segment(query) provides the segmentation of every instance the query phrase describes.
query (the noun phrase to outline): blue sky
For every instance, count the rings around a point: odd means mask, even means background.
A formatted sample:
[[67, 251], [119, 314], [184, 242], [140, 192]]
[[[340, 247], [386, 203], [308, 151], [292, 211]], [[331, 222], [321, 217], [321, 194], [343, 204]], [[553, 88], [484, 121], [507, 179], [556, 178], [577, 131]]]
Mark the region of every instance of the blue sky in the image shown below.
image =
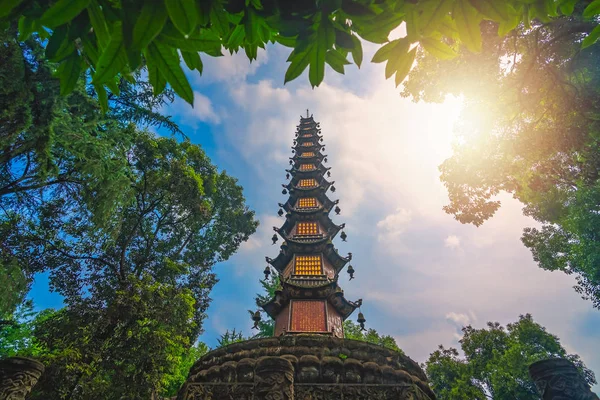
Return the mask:
[[[279, 246], [271, 246], [272, 227], [284, 223], [277, 215], [277, 203], [286, 200], [281, 193], [295, 129], [301, 115], [309, 109], [321, 126], [337, 191], [329, 197], [340, 199], [341, 215], [332, 217], [337, 224], [345, 222], [348, 242], [336, 241], [341, 254], [352, 252], [356, 278], [350, 282], [344, 276], [341, 283], [348, 299], [362, 299], [368, 326], [395, 337], [400, 347], [415, 360], [422, 363], [438, 345], [457, 346], [461, 327], [467, 323], [481, 329], [489, 320], [506, 324], [517, 320], [520, 314], [531, 313], [536, 321], [558, 336], [568, 351], [580, 354], [587, 365], [600, 375], [600, 313], [575, 293], [573, 276], [540, 270], [520, 241], [521, 229], [536, 222], [521, 215], [521, 205], [508, 196], [501, 196], [502, 207], [495, 217], [478, 228], [460, 224], [441, 210], [448, 201], [436, 167], [451, 154], [455, 123], [460, 118], [461, 100], [449, 98], [443, 105], [417, 104], [400, 97], [392, 82], [384, 79], [383, 66], [365, 63], [360, 71], [352, 65], [342, 77], [328, 68], [324, 85], [312, 90], [305, 74], [293, 82], [283, 86], [288, 49], [269, 47], [251, 65], [243, 54], [218, 58], [206, 57], [204, 74], [188, 73], [195, 92], [195, 108], [179, 100], [163, 111], [174, 118], [194, 143], [200, 144], [218, 166], [239, 179], [250, 207], [255, 210], [261, 224], [256, 234], [230, 260], [215, 266], [220, 280], [212, 294], [213, 301], [201, 340], [214, 347], [218, 335], [233, 327], [249, 335], [252, 324], [246, 310], [255, 308], [254, 299], [265, 264], [264, 256], [276, 257]], [[46, 279], [40, 275], [30, 295], [40, 307], [61, 305], [59, 296], [48, 294]], [[375, 49], [366, 47], [365, 59], [369, 61]]]

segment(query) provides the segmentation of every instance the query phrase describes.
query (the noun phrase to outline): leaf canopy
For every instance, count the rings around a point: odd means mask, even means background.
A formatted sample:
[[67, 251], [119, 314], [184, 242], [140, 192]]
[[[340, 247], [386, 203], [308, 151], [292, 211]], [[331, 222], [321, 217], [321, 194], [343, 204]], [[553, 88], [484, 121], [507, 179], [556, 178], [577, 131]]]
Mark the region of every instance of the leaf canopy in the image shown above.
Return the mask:
[[[389, 34], [405, 22], [409, 42], [441, 59], [454, 58], [462, 45], [474, 52], [481, 51], [481, 34], [479, 23], [484, 19], [497, 23], [499, 35], [506, 35], [519, 25], [530, 26], [532, 20], [537, 19], [545, 23], [564, 15], [571, 15], [577, 4], [587, 4], [583, 16], [592, 20], [600, 13], [599, 0], [588, 3], [583, 0], [424, 0], [412, 2], [402, 0], [272, 1], [216, 0], [201, 2], [193, 0], [132, 0], [122, 4], [111, 0], [59, 0], [48, 4], [47, 0], [1, 0], [0, 23], [18, 22], [23, 39], [35, 32], [50, 39], [46, 57], [67, 66], [59, 67], [58, 73], [66, 93], [72, 86], [75, 63], [72, 54], [92, 62], [82, 63], [80, 73], [91, 72], [95, 84], [109, 87], [117, 76], [135, 79], [133, 73], [142, 67], [153, 68], [145, 57], [149, 54], [160, 58], [161, 77], [153, 73], [154, 92], [159, 94], [169, 85], [183, 98], [192, 105], [186, 77], [175, 71], [175, 60], [183, 50], [188, 52], [186, 61], [199, 70], [196, 57], [193, 62], [190, 53], [202, 53], [212, 56], [220, 56], [222, 47], [232, 53], [243, 50], [251, 61], [255, 59], [259, 48], [264, 48], [270, 42], [292, 48], [284, 81], [288, 82], [298, 77], [309, 66], [308, 78], [312, 86], [318, 86], [324, 79], [326, 62], [338, 73], [343, 73], [345, 63], [336, 59], [335, 50], [345, 49], [351, 53], [354, 64], [360, 67], [363, 55], [362, 43], [358, 38], [384, 46], [389, 44]], [[401, 82], [405, 76], [406, 62], [393, 59], [388, 71], [397, 71], [396, 82]], [[584, 38], [583, 46], [590, 46], [598, 40], [598, 30]], [[83, 39], [94, 45], [78, 46]], [[407, 50], [396, 57], [406, 59]], [[400, 63], [402, 68], [394, 68]]]

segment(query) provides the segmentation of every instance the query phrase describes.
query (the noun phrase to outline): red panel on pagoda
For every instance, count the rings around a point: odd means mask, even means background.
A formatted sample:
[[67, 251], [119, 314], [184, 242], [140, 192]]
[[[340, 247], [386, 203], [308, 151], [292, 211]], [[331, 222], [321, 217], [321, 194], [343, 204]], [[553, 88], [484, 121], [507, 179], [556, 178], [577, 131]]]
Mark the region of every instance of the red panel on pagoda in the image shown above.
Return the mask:
[[296, 332], [326, 332], [326, 306], [324, 300], [292, 300], [291, 325], [291, 331]]

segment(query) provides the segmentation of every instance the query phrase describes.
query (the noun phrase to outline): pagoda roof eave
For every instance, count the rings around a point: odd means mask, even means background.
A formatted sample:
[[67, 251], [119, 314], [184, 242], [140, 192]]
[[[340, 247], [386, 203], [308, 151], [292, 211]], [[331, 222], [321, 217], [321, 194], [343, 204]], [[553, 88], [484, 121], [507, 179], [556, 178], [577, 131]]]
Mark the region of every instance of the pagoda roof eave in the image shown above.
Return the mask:
[[[323, 212], [317, 215], [317, 219], [326, 232], [326, 236], [333, 238], [339, 231], [345, 227], [345, 224], [337, 225], [329, 218], [328, 214]], [[293, 240], [293, 237], [289, 237], [289, 234], [297, 222], [302, 221], [307, 219], [301, 218], [301, 214], [295, 213], [291, 213], [291, 217], [286, 219], [284, 223], [280, 228], [276, 230], [283, 238], [289, 240]]]
[[279, 206], [289, 213], [295, 212], [296, 213], [303, 213], [310, 214], [315, 213], [321, 211], [329, 213], [334, 206], [339, 203], [339, 200], [332, 201], [326, 196], [324, 195], [317, 198], [322, 205], [322, 206], [316, 209], [307, 210], [295, 208], [294, 204], [296, 204], [298, 198], [290, 196], [285, 204], [279, 203]]
[[282, 289], [269, 301], [259, 306], [273, 319], [288, 305], [291, 300], [314, 299], [320, 299], [327, 300], [341, 316], [343, 320], [347, 319], [354, 311], [359, 306], [359, 302], [351, 302], [345, 298], [343, 292], [339, 287], [336, 280], [331, 280], [320, 286], [299, 286], [286, 281], [282, 283]]
[[305, 177], [311, 174], [318, 173], [322, 175], [332, 168], [324, 166], [321, 162], [319, 164], [315, 169], [303, 171], [296, 168], [295, 166], [290, 169], [286, 169], [286, 171], [294, 176], [299, 175], [297, 176]]
[[327, 241], [320, 241], [317, 243], [300, 243], [291, 241], [280, 246], [280, 252], [274, 260], [266, 256], [266, 261], [280, 273], [282, 273], [291, 260], [295, 253], [322, 253], [334, 268], [337, 275], [352, 258], [352, 253], [349, 253], [347, 257], [341, 256], [330, 241], [326, 240]]
[[322, 175], [320, 182], [316, 177], [319, 186], [315, 186], [306, 188], [301, 188], [296, 186], [300, 179], [306, 179], [303, 177], [301, 178], [297, 176], [293, 176], [291, 180], [286, 184], [281, 185], [289, 190], [293, 196], [293, 191], [307, 192], [320, 189], [326, 192], [329, 188], [329, 187], [335, 183], [335, 181], [328, 182]]

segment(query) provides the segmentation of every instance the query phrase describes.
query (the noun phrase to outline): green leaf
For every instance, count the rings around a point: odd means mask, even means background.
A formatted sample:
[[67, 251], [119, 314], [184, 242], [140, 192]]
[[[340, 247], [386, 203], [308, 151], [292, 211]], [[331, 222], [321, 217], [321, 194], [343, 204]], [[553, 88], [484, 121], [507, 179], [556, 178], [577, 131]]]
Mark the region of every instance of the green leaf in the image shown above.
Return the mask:
[[312, 51], [312, 48], [316, 45], [312, 44], [302, 51], [297, 51], [298, 49], [293, 51], [288, 59], [290, 61], [290, 65], [286, 71], [284, 80], [284, 84], [297, 78], [306, 68], [309, 64]]
[[336, 34], [335, 42], [336, 46], [347, 49], [353, 49], [355, 43], [354, 43], [352, 39], [352, 35], [349, 33], [340, 29], [335, 29], [335, 36]]
[[389, 59], [390, 56], [393, 49], [400, 43], [401, 39], [397, 39], [390, 42], [386, 44], [379, 49], [377, 51], [374, 55], [371, 61], [373, 63], [380, 63], [385, 61]]
[[63, 26], [54, 30], [51, 37], [49, 39], [45, 49], [45, 54], [48, 59], [55, 62], [61, 61], [54, 58], [61, 47], [65, 45], [67, 37], [67, 26]]
[[127, 59], [124, 50], [122, 31], [122, 25], [120, 21], [114, 23], [110, 42], [101, 54], [96, 67], [96, 71], [93, 76], [92, 83], [103, 83], [115, 77], [119, 73], [120, 73], [127, 62]]
[[313, 88], [321, 83], [324, 77], [325, 69], [325, 57], [328, 50], [333, 46], [335, 39], [335, 34], [334, 29], [329, 20], [324, 17], [319, 25], [318, 34], [316, 38], [316, 43], [311, 52], [309, 74], [309, 80]]
[[470, 0], [471, 4], [481, 13], [486, 17], [494, 21], [499, 22], [506, 21], [509, 17], [509, 12], [508, 3], [504, 0]]
[[354, 46], [351, 51], [353, 59], [356, 65], [357, 65], [359, 69], [361, 65], [363, 60], [363, 53], [362, 44], [358, 38], [354, 35], [352, 35], [352, 39], [354, 43]]
[[395, 76], [395, 84], [397, 88], [404, 80], [409, 73], [412, 67], [416, 55], [417, 47], [415, 47], [404, 57], [402, 63], [399, 63]]
[[453, 12], [453, 16], [456, 22], [456, 26], [461, 40], [471, 52], [480, 52], [482, 47], [482, 39], [480, 25], [482, 18], [481, 14], [470, 4], [469, 0], [457, 0]]
[[80, 75], [81, 69], [81, 60], [78, 55], [75, 53], [68, 58], [60, 64], [57, 70], [57, 74], [60, 79], [60, 94], [64, 96], [72, 92], [76, 85]]
[[209, 14], [210, 18], [211, 26], [220, 36], [226, 36], [230, 29], [230, 25], [227, 14], [219, 1], [212, 1], [210, 10]]
[[181, 51], [181, 54], [185, 62], [189, 69], [194, 70], [198, 70], [201, 75], [203, 68], [203, 64], [201, 60], [200, 56], [198, 52], [193, 52]]
[[578, 0], [562, 0], [559, 4], [559, 8], [561, 13], [564, 15], [570, 15], [574, 12], [575, 6]]
[[583, 17], [586, 18], [592, 18], [597, 15], [600, 14], [600, 0], [595, 0], [586, 7], [583, 12]]
[[193, 107], [193, 102], [194, 98], [192, 89], [179, 63], [180, 60], [174, 49], [168, 47], [156, 42], [152, 42], [148, 47], [148, 54], [158, 68], [161, 73], [166, 79], [176, 93]]
[[386, 79], [390, 78], [405, 62], [410, 45], [410, 42], [406, 37], [396, 40], [395, 43], [387, 55], [387, 63], [385, 69], [385, 75]]
[[351, 63], [337, 50], [331, 49], [326, 54], [325, 61], [337, 72], [344, 75], [344, 66]]
[[[119, 83], [120, 79], [118, 77], [114, 77], [114, 78], [107, 80], [109, 81], [104, 82], [104, 85], [114, 94], [118, 96], [120, 93]], [[124, 75], [125, 78], [128, 75]]]
[[600, 25], [599, 25], [594, 28], [586, 38], [582, 41], [582, 45], [581, 48], [584, 49], [596, 43], [600, 37]]
[[246, 37], [246, 42], [250, 44], [257, 44], [260, 40], [259, 28], [260, 28], [259, 18], [256, 14], [253, 8], [250, 7], [246, 9], [244, 19], [244, 25]]
[[286, 47], [294, 48], [296, 44], [296, 38], [294, 37], [290, 38], [288, 37], [284, 37], [280, 35], [276, 35], [274, 38], [275, 41], [280, 44]]
[[20, 41], [24, 41], [28, 39], [35, 30], [35, 20], [26, 16], [20, 16], [18, 23], [18, 37]]
[[189, 36], [187, 39], [184, 37], [176, 30], [169, 29], [169, 25], [167, 24], [157, 39], [169, 46], [179, 49], [192, 52], [197, 52], [201, 51], [214, 56], [221, 56], [221, 42], [219, 37], [216, 33], [209, 30], [203, 29], [200, 33]]
[[420, 43], [424, 49], [434, 56], [439, 59], [450, 59], [456, 57], [457, 55], [456, 51], [439, 39], [429, 37], [427, 38], [421, 38]]
[[518, 26], [521, 21], [522, 11], [516, 11], [513, 9], [510, 14], [509, 19], [500, 23], [498, 29], [498, 34], [500, 37], [504, 36], [513, 30]]
[[142, 9], [133, 29], [133, 37], [132, 48], [139, 50], [143, 50], [162, 30], [167, 19], [167, 15], [164, 6], [160, 3], [155, 4], [148, 2], [144, 2]]
[[368, 6], [364, 5], [359, 2], [351, 0], [343, 0], [342, 5], [342, 11], [350, 16], [360, 17], [365, 16], [376, 16], [375, 12]]
[[177, 29], [185, 36], [190, 35], [197, 26], [198, 11], [195, 0], [164, 0], [169, 17]]
[[238, 49], [243, 42], [243, 41], [245, 37], [245, 30], [243, 25], [238, 25], [232, 32], [227, 42], [227, 48], [232, 49]]
[[89, 61], [91, 65], [95, 68], [98, 62], [99, 58], [99, 53], [97, 48], [92, 42], [90, 36], [92, 35], [85, 35], [81, 40], [81, 48], [85, 56]]
[[100, 105], [103, 113], [106, 113], [108, 110], [108, 96], [106, 91], [103, 85], [94, 85], [95, 90], [97, 94]]
[[107, 46], [110, 41], [110, 36], [107, 24], [102, 11], [96, 0], [91, 0], [89, 5], [87, 9], [88, 11], [89, 18], [98, 42], [100, 48], [103, 49]]
[[362, 26], [359, 24], [353, 23], [353, 28], [356, 24], [358, 27], [355, 31], [356, 33], [366, 40], [375, 43], [384, 43], [388, 41], [388, 37], [391, 31], [397, 27], [404, 21], [404, 14], [382, 13], [375, 18]]
[[166, 80], [158, 68], [158, 65], [154, 61], [148, 54], [147, 49], [145, 53], [146, 59], [146, 65], [148, 72], [149, 82], [153, 88], [153, 94], [156, 96], [163, 92], [166, 86]]
[[422, 33], [427, 35], [436, 30], [442, 19], [449, 14], [453, 7], [454, 0], [426, 0], [417, 3], [420, 11], [418, 24], [422, 27]]
[[42, 16], [40, 20], [41, 24], [49, 28], [54, 28], [71, 21], [85, 9], [89, 6], [90, 0], [59, 0], [51, 6]]
[[24, 1], [22, 0], [0, 0], [0, 18], [4, 17], [10, 14], [11, 11], [21, 3]]

